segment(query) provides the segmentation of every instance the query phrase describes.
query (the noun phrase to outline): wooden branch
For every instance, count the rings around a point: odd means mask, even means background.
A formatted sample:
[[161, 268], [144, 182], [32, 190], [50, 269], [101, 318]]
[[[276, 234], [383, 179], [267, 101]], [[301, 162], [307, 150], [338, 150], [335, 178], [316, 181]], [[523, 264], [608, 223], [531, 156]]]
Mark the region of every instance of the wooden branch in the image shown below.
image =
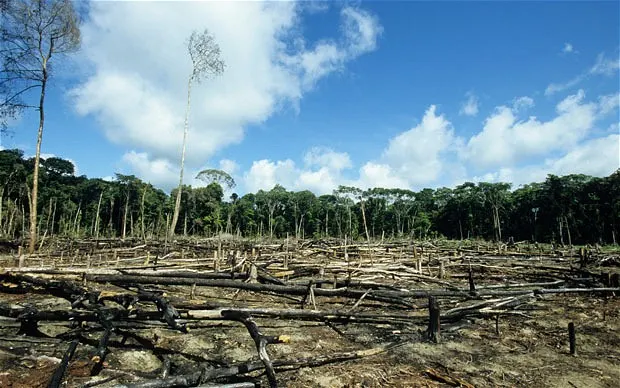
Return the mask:
[[60, 387], [69, 363], [72, 358], [79, 343], [78, 339], [71, 342], [68, 348], [64, 354], [60, 364], [56, 369], [48, 385], [48, 388], [58, 388]]

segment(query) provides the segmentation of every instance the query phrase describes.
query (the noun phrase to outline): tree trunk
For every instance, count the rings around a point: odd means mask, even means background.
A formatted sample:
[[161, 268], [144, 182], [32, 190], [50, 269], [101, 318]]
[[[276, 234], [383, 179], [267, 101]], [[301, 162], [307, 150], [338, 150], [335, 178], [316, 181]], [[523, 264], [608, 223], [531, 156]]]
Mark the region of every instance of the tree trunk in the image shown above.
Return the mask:
[[43, 59], [42, 70], [43, 77], [41, 85], [41, 91], [39, 105], [39, 126], [37, 136], [37, 140], [34, 165], [33, 180], [33, 184], [31, 197], [30, 214], [30, 239], [28, 249], [29, 254], [34, 253], [37, 236], [37, 211], [38, 189], [39, 166], [40, 162], [41, 147], [45, 117], [44, 112], [44, 104], [47, 80], [48, 76], [46, 66], [46, 59]]
[[372, 256], [372, 252], [370, 249], [370, 238], [367, 226], [366, 218], [365, 213], [365, 209], [363, 200], [361, 200], [361, 208], [364, 226], [365, 231], [367, 239], [368, 249], [369, 247], [369, 253], [371, 261], [371, 265], [373, 262]]
[[94, 233], [95, 239], [98, 239], [99, 235], [99, 224], [100, 212], [100, 208], [103, 194], [103, 190], [100, 194], [97, 206], [94, 230]]
[[193, 76], [193, 72], [188, 81], [188, 89], [186, 109], [183, 137], [182, 146], [182, 150], [180, 167], [179, 184], [176, 197], [174, 211], [172, 220], [168, 234], [171, 239], [174, 235], [179, 216], [184, 172], [185, 155], [186, 151], [186, 146], [188, 131], [189, 114], [191, 105], [191, 91]]
[[50, 236], [54, 235], [55, 225], [55, 217], [57, 206], [57, 199], [55, 196], [54, 201], [52, 214], [51, 225]]
[[144, 218], [145, 218], [144, 210], [145, 204], [145, 199], [147, 188], [147, 186], [145, 186], [143, 191], [141, 203], [141, 210], [140, 208], [141, 213], [140, 217], [141, 225], [141, 235], [142, 239], [146, 242], [146, 237], [145, 222]]
[[497, 207], [495, 208], [497, 224], [498, 232], [498, 236], [499, 240], [497, 241], [502, 241], [502, 237], [501, 224], [499, 215], [499, 211]]
[[326, 238], [329, 237], [328, 227], [329, 219], [329, 209], [326, 209], [325, 229], [325, 236]]
[[114, 201], [114, 197], [110, 198], [110, 202], [109, 227], [109, 233], [111, 233], [113, 229], [113, 219]]
[[564, 217], [564, 221], [567, 233], [568, 241], [569, 246], [572, 247], [572, 241], [570, 232], [570, 228], [568, 222], [567, 217]]
[[124, 208], [123, 220], [122, 231], [122, 235], [121, 237], [123, 241], [126, 237], [127, 217], [128, 213], [129, 197], [129, 191], [126, 196], [126, 200]]
[[78, 206], [73, 224], [72, 232], [75, 238], [76, 237], [79, 232], [79, 228], [78, 227], [79, 223], [79, 219], [81, 210], [81, 201]]

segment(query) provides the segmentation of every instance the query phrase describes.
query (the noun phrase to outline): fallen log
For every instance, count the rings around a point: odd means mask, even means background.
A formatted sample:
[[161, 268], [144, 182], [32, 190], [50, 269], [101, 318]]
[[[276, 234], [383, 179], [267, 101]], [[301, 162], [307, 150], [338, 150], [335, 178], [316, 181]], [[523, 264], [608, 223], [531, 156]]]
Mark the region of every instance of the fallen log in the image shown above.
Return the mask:
[[[101, 283], [110, 283], [119, 285], [136, 284], [174, 285], [201, 286], [227, 288], [232, 288], [257, 292], [269, 292], [286, 295], [296, 295], [305, 296], [308, 292], [306, 286], [288, 286], [272, 284], [246, 283], [232, 280], [222, 279], [199, 279], [177, 278], [161, 278], [154, 276], [135, 276], [113, 275], [86, 275], [86, 278], [90, 281]], [[410, 296], [408, 292], [384, 291], [377, 291], [377, 293], [372, 295], [368, 295], [367, 299], [404, 306], [411, 308], [413, 305], [402, 298]], [[342, 297], [346, 297], [359, 299], [366, 291], [346, 288], [328, 289], [318, 288], [314, 290], [315, 296]]]
[[[184, 375], [172, 376], [165, 379], [160, 379], [150, 380], [134, 383], [121, 384], [113, 386], [113, 388], [158, 388], [181, 387], [189, 387], [222, 378], [243, 375], [255, 371], [263, 369], [264, 365], [261, 361], [251, 361], [223, 368], [205, 368], [199, 371]], [[308, 359], [274, 360], [272, 363], [276, 371], [287, 371], [294, 370], [306, 367], [314, 367], [368, 357], [380, 354], [393, 349], [405, 343], [396, 343], [391, 345], [349, 352], [341, 353], [329, 356], [324, 356]]]

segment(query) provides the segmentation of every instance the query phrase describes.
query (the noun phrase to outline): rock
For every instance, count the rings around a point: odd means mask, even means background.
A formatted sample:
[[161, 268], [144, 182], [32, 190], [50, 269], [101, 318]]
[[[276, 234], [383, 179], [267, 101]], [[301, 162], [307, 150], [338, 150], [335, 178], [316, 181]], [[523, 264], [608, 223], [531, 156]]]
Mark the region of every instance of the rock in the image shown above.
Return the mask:
[[162, 362], [154, 355], [150, 352], [146, 351], [114, 351], [109, 354], [106, 360], [113, 366], [119, 369], [130, 371], [154, 372], [162, 368]]

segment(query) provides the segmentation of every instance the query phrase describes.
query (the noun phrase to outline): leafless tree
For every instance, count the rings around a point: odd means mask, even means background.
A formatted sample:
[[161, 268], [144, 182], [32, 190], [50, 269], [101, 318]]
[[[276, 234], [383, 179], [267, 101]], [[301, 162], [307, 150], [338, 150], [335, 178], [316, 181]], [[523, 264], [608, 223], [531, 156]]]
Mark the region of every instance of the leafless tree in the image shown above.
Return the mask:
[[172, 220], [169, 231], [170, 239], [174, 234], [179, 215], [180, 209], [182, 190], [186, 147], [189, 122], [189, 115], [191, 104], [191, 89], [194, 82], [198, 83], [203, 79], [210, 76], [216, 76], [223, 73], [225, 66], [224, 62], [220, 57], [220, 49], [213, 36], [206, 28], [201, 34], [195, 31], [189, 37], [187, 46], [189, 55], [192, 63], [192, 71], [188, 79], [188, 90], [181, 155], [179, 185], [177, 192], [175, 206]]
[[[44, 107], [46, 92], [52, 71], [52, 57], [76, 51], [80, 48], [81, 36], [79, 28], [80, 19], [71, 0], [0, 0], [1, 7], [0, 42], [0, 58], [2, 65], [0, 72], [0, 123], [6, 128], [8, 120], [17, 116], [25, 109], [33, 108], [39, 111], [39, 118], [30, 209], [30, 230], [29, 253], [34, 251], [37, 238], [37, 214], [39, 165], [45, 116]], [[31, 90], [40, 90], [38, 105], [32, 105], [25, 102]]]

